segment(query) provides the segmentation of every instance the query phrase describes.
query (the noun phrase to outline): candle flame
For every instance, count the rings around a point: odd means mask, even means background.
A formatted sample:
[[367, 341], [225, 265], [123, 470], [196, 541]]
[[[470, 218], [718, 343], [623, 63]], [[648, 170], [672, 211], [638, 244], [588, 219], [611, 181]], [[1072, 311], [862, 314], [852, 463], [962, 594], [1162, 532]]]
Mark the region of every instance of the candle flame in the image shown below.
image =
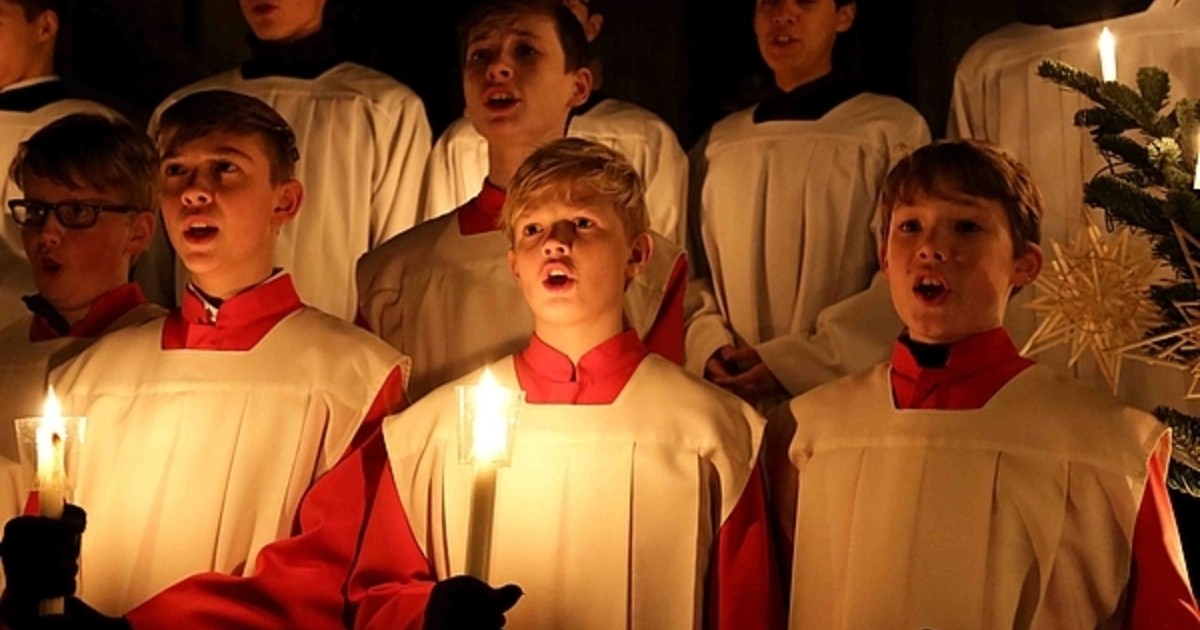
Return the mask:
[[1116, 74], [1116, 62], [1115, 39], [1108, 27], [1104, 27], [1099, 38], [1099, 44], [1101, 60], [1102, 77], [1104, 81], [1115, 81], [1117, 77]]
[[61, 440], [65, 436], [66, 430], [65, 422], [62, 416], [61, 404], [54, 391], [53, 386], [50, 386], [43, 408], [42, 422], [37, 431], [37, 440], [40, 445], [45, 440], [48, 444], [53, 435], [59, 435]]
[[507, 449], [509, 424], [504, 416], [506, 408], [506, 392], [499, 384], [489, 369], [485, 369], [479, 385], [473, 390], [475, 398], [475, 414], [472, 432], [473, 436], [472, 455], [474, 461], [484, 463], [502, 460]]

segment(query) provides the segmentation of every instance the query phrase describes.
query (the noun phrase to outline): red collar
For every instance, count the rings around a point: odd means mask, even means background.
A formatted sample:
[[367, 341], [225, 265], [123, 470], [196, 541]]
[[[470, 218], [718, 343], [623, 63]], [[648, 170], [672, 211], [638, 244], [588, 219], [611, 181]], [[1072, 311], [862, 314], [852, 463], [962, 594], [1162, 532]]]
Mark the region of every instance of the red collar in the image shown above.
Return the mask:
[[280, 321], [303, 306], [290, 274], [281, 274], [263, 283], [244, 291], [213, 308], [190, 284], [180, 307], [169, 314], [164, 325], [162, 344], [164, 350], [196, 349], [238, 351], [249, 351]]
[[607, 404], [613, 402], [624, 387], [648, 351], [633, 329], [626, 330], [603, 342], [586, 353], [576, 365], [564, 354], [547, 344], [535, 334], [527, 347], [515, 356], [515, 367], [520, 385], [526, 393], [527, 401], [532, 403]]
[[[111, 325], [131, 310], [147, 302], [138, 284], [130, 282], [104, 293], [92, 302], [86, 315], [62, 332], [51, 323], [51, 313], [39, 313], [39, 307], [33, 305], [39, 300], [30, 300], [31, 308], [36, 311], [31, 324], [29, 337], [31, 342], [47, 341], [63, 337], [97, 337], [104, 333]], [[46, 307], [52, 309], [46, 302]]]
[[506, 191], [485, 180], [479, 194], [459, 208], [457, 213], [460, 232], [464, 235], [474, 235], [486, 233], [498, 230], [502, 208], [506, 198]]
[[1012, 378], [1031, 365], [1032, 361], [1020, 355], [1005, 328], [997, 328], [961, 340], [951, 345], [945, 366], [941, 368], [921, 368], [911, 350], [903, 342], [897, 341], [893, 346], [891, 380], [898, 408], [972, 409], [981, 407]]

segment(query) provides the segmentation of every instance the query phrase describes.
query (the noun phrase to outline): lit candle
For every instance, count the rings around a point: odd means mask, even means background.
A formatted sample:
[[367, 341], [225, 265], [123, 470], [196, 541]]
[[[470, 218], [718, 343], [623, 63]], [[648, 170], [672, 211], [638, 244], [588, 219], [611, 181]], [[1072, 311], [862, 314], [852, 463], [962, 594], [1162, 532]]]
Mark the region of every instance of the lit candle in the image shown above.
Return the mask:
[[474, 481], [472, 490], [467, 540], [466, 573], [482, 580], [487, 581], [494, 514], [497, 470], [511, 460], [511, 448], [517, 413], [524, 393], [501, 387], [489, 370], [485, 369], [480, 384], [473, 386], [459, 386], [458, 391], [460, 410], [460, 455], [474, 467]]
[[1102, 77], [1105, 82], [1117, 80], [1116, 62], [1115, 40], [1110, 30], [1106, 27], [1104, 27], [1099, 39], [1099, 44], [1101, 63]]
[[1200, 134], [1198, 134], [1196, 147], [1197, 147], [1198, 154], [1196, 162], [1196, 168], [1194, 182], [1194, 189], [1200, 190]]
[[[41, 516], [61, 520], [64, 509], [67, 481], [65, 461], [66, 425], [62, 416], [60, 404], [51, 386], [44, 405], [42, 417], [36, 431], [36, 471], [39, 512]], [[64, 598], [54, 598], [40, 601], [40, 615], [64, 614]]]

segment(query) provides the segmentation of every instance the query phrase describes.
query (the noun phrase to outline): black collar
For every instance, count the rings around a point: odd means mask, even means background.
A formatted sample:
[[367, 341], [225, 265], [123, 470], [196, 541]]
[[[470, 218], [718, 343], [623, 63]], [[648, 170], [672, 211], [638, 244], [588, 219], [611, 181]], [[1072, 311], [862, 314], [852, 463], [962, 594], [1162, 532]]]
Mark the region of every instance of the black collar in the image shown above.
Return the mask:
[[294, 42], [284, 43], [267, 42], [250, 35], [248, 39], [252, 52], [251, 57], [241, 68], [242, 77], [249, 79], [277, 76], [305, 79], [314, 79], [346, 59], [339, 51], [332, 30], [325, 28], [310, 36]]
[[863, 91], [856, 83], [843, 79], [835, 73], [830, 73], [786, 92], [776, 86], [772, 87], [770, 92], [754, 110], [753, 118], [755, 123], [784, 120], [818, 120], [834, 108]]
[[910, 338], [907, 331], [900, 336], [899, 341], [909, 349], [918, 366], [924, 369], [938, 369], [946, 367], [949, 357], [952, 344], [930, 344], [916, 341]]
[[29, 310], [36, 316], [44, 319], [51, 328], [60, 335], [66, 335], [70, 330], [70, 322], [51, 305], [44, 297], [39, 294], [20, 297]]
[[63, 81], [57, 79], [0, 93], [0, 110], [7, 111], [30, 113], [52, 103], [68, 98], [69, 94]]

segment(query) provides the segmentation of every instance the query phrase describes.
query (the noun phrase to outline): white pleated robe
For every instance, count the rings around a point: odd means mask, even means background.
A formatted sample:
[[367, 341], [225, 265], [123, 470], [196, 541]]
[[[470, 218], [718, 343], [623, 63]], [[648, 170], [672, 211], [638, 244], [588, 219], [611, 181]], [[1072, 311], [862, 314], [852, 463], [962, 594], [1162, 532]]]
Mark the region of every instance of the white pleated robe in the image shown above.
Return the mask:
[[[489, 583], [517, 583], [526, 594], [508, 614], [508, 627], [528, 629], [616, 630], [700, 629], [704, 624], [704, 579], [716, 532], [738, 501], [755, 463], [764, 422], [746, 404], [699, 381], [653, 353], [647, 356], [614, 402], [608, 405], [522, 405], [511, 466], [498, 470]], [[417, 540], [441, 579], [463, 572], [473, 466], [459, 463], [457, 447], [457, 406], [454, 388], [447, 384], [405, 412], [385, 420], [384, 433], [396, 487]], [[511, 356], [490, 367], [504, 387], [518, 388]], [[455, 383], [477, 383], [479, 370]], [[665, 405], [662, 392], [671, 392], [670, 403]]]
[[[255, 96], [272, 106], [292, 127], [300, 154], [295, 176], [305, 187], [305, 197], [296, 219], [284, 227], [275, 245], [274, 266], [289, 269], [303, 302], [349, 321], [355, 316], [355, 263], [362, 254], [415, 224], [420, 203], [422, 177], [432, 138], [422, 101], [412, 90], [380, 72], [347, 61], [310, 80], [275, 76], [243, 80], [239, 68], [214, 76], [175, 92], [158, 107], [149, 126], [153, 136], [162, 112], [184, 96], [202, 90], [224, 89]], [[169, 262], [165, 239], [160, 238], [139, 270], [138, 276], [151, 299], [179, 298], [187, 277], [182, 265]]]
[[[567, 135], [596, 141], [622, 153], [646, 182], [646, 198], [651, 228], [681, 246], [685, 243], [685, 203], [688, 165], [687, 158], [673, 130], [660, 117], [629, 102], [608, 98], [569, 120]], [[450, 125], [433, 146], [426, 169], [426, 183], [423, 218], [427, 220], [448, 213], [477, 195], [489, 169], [487, 142], [467, 118], [460, 118]]]
[[80, 597], [107, 614], [121, 614], [180, 579], [205, 570], [248, 575], [262, 546], [290, 533], [298, 502], [313, 481], [340, 459], [394, 368], [405, 366], [403, 358], [385, 344], [331, 316], [306, 307], [284, 317], [250, 351], [161, 350], [164, 319], [112, 333], [50, 376], [62, 396], [64, 413], [88, 416], [87, 438], [80, 461], [75, 501], [89, 512], [89, 523], [81, 560]]
[[[361, 258], [358, 268], [360, 316], [366, 327], [413, 360], [413, 370], [406, 393], [414, 401], [441, 385], [467, 373], [482, 364], [513, 353], [524, 347], [533, 331], [533, 316], [517, 285], [506, 257], [512, 244], [500, 230], [466, 236], [461, 233], [456, 212], [426, 221]], [[652, 232], [654, 243], [650, 264], [628, 285], [625, 295], [625, 319], [643, 339], [654, 324], [663, 304], [669, 280], [683, 250], [666, 239]]]
[[791, 402], [790, 410], [798, 425], [789, 456], [799, 473], [790, 627], [868, 630], [876, 628], [1121, 628], [1123, 622], [1134, 525], [1146, 481], [1149, 456], [1169, 459], [1169, 434], [1153, 417], [1128, 407], [1076, 381], [1036, 365], [1017, 375], [980, 410], [895, 410], [886, 363], [873, 369], [822, 387]]
[[21, 238], [21, 227], [12, 220], [7, 201], [23, 197], [21, 191], [9, 177], [9, 169], [19, 145], [44, 126], [67, 115], [78, 113], [92, 113], [114, 118], [119, 117], [114, 111], [96, 102], [77, 99], [65, 99], [42, 107], [32, 112], [0, 111], [0, 211], [4, 216], [0, 224], [0, 328], [27, 315], [28, 310], [19, 297], [37, 292]]
[[[982, 139], [998, 144], [1028, 167], [1044, 197], [1046, 211], [1042, 219], [1042, 242], [1049, 260], [1054, 257], [1048, 246], [1051, 239], [1065, 245], [1086, 224], [1083, 185], [1106, 166], [1085, 129], [1072, 125], [1076, 111], [1093, 105], [1088, 99], [1036, 76], [1036, 67], [1045, 59], [1062, 60], [1100, 77], [1098, 40], [1102, 27], [1109, 26], [1116, 39], [1118, 80], [1136, 87], [1136, 71], [1143, 66], [1157, 66], [1170, 73], [1171, 101], [1200, 95], [1200, 3], [1156, 0], [1145, 12], [1061, 29], [1013, 23], [983, 37], [967, 51], [956, 70], [948, 125], [948, 137]], [[1146, 410], [1165, 402], [1178, 405], [1190, 379], [1181, 374], [1126, 362], [1126, 385], [1119, 393], [1122, 400]], [[1041, 293], [1036, 287], [1022, 291], [1012, 300], [1005, 323], [1018, 347], [1022, 347], [1037, 327], [1037, 315], [1022, 306]], [[1110, 388], [1088, 357], [1074, 373], [1087, 382], [1104, 389]], [[1065, 370], [1066, 353], [1041, 356], [1043, 364]], [[1102, 213], [1092, 210], [1092, 219], [1103, 226]], [[1200, 413], [1200, 407], [1194, 407], [1190, 413]]]
[[930, 142], [929, 130], [919, 113], [898, 99], [863, 92], [841, 104], [818, 120], [753, 123], [753, 107], [733, 114], [717, 123], [695, 151], [693, 211], [698, 213], [700, 241], [691, 247], [694, 259], [702, 248], [704, 257], [695, 268], [696, 281], [689, 288], [687, 367], [700, 374], [708, 357], [724, 344], [751, 345], [787, 390], [794, 395], [837, 377], [860, 370], [885, 358], [901, 326], [892, 309], [886, 283], [879, 279], [868, 292], [878, 268], [876, 200], [888, 169], [905, 153]]

